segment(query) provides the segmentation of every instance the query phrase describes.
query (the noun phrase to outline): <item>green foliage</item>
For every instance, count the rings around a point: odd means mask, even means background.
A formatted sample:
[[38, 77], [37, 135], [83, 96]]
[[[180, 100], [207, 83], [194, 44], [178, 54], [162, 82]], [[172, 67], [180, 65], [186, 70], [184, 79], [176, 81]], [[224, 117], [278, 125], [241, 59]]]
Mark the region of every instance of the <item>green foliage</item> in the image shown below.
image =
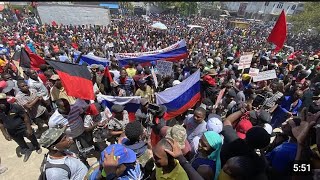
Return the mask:
[[287, 20], [293, 24], [293, 28], [292, 30], [297, 33], [300, 32], [304, 32], [308, 30], [306, 29], [312, 28], [314, 27], [319, 33], [320, 31], [320, 13], [319, 15], [320, 7], [320, 3], [318, 2], [307, 2], [304, 4], [304, 8], [303, 12], [300, 13], [292, 16], [288, 18], [289, 19]]
[[158, 2], [158, 6], [164, 10], [167, 10], [171, 8], [171, 7], [175, 7], [177, 10], [179, 14], [186, 16], [197, 13], [198, 7], [196, 2], [171, 2], [165, 1], [163, 2]]

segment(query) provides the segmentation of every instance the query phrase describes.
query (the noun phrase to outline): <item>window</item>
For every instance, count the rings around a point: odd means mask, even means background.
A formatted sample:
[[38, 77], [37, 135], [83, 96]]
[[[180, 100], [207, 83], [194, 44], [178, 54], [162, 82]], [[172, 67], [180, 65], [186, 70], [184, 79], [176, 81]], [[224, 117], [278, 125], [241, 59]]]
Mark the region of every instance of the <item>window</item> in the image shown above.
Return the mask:
[[283, 3], [279, 3], [277, 6], [277, 8], [281, 9], [283, 7]]
[[269, 4], [269, 2], [265, 2], [265, 6], [268, 6]]
[[293, 5], [291, 8], [291, 10], [295, 10], [296, 9], [296, 5]]

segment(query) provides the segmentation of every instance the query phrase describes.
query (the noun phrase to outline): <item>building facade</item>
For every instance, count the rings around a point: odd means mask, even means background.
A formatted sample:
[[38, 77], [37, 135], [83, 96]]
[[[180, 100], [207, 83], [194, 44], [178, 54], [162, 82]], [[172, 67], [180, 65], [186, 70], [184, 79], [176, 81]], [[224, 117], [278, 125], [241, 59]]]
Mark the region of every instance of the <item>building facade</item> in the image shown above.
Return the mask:
[[283, 9], [288, 16], [301, 12], [303, 9], [303, 2], [224, 2], [224, 7], [232, 14], [236, 16], [241, 17], [248, 19], [257, 19], [267, 21], [275, 21]]

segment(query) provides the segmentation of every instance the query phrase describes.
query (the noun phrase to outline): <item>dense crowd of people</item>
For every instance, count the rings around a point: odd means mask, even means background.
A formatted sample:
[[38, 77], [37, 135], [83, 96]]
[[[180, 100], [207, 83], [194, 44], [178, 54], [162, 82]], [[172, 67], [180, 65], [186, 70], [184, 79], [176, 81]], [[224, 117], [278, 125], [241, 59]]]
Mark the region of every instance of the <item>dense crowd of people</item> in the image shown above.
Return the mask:
[[[272, 28], [256, 24], [250, 24], [249, 28], [244, 29], [231, 26], [229, 20], [224, 20], [195, 17], [186, 18], [175, 15], [150, 15], [149, 19], [135, 16], [115, 18], [109, 26], [84, 25], [80, 26], [49, 24], [40, 25], [24, 21], [25, 18], [32, 18], [33, 12], [5, 9], [1, 22], [0, 97], [0, 128], [6, 140], [16, 142], [24, 155], [23, 162], [27, 162], [33, 150], [42, 155], [42, 148], [49, 149], [41, 166], [41, 179], [65, 179], [193, 179], [245, 180], [317, 178], [320, 157], [319, 153], [320, 143], [320, 66], [319, 53], [303, 40], [301, 33], [295, 41], [292, 34], [288, 34], [288, 40], [295, 49], [285, 47], [277, 54], [272, 53], [272, 46], [266, 40]], [[132, 120], [124, 106], [116, 104], [109, 108], [96, 100], [88, 101], [68, 95], [59, 76], [51, 66], [43, 63], [38, 70], [28, 69], [18, 72], [12, 58], [13, 53], [27, 47], [34, 53], [42, 57], [78, 64], [80, 58], [75, 58], [75, 52], [107, 58], [110, 62], [109, 68], [112, 80], [104, 76], [105, 66], [82, 63], [91, 71], [94, 94], [126, 97], [133, 96], [141, 96], [140, 106]], [[182, 39], [186, 40], [189, 53], [188, 58], [173, 62], [172, 75], [164, 76], [157, 74], [158, 87], [157, 89], [150, 68], [156, 69], [156, 61], [144, 66], [131, 61], [124, 68], [119, 64], [115, 54], [120, 53], [145, 52], [163, 49]], [[196, 105], [180, 115], [170, 120], [163, 120], [168, 109], [163, 105], [156, 105], [155, 92], [166, 91], [172, 87], [177, 86], [198, 70], [201, 72], [201, 99]], [[253, 53], [251, 67], [261, 71], [276, 70], [277, 78], [254, 83], [248, 69], [238, 70], [239, 57], [246, 53]], [[307, 165], [303, 172], [308, 176], [298, 176], [294, 163], [303, 162]], [[160, 21], [168, 26], [168, 30], [159, 30], [149, 27], [154, 21]], [[87, 162], [88, 156], [96, 156], [98, 161], [92, 165]], [[205, 27], [191, 30], [186, 25], [194, 24]], [[0, 174], [8, 169], [0, 164]], [[27, 145], [25, 137], [29, 139], [33, 147]]]

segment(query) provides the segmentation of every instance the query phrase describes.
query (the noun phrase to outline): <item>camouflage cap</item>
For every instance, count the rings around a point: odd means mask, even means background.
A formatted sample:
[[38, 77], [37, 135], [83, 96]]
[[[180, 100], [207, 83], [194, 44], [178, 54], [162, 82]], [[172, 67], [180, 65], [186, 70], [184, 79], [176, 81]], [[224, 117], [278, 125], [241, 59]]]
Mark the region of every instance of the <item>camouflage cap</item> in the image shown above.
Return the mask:
[[169, 127], [167, 130], [167, 134], [166, 136], [167, 138], [171, 138], [175, 140], [179, 143], [180, 148], [183, 149], [185, 148], [185, 141], [187, 137], [186, 130], [183, 126], [179, 125], [174, 125], [173, 127]]
[[41, 146], [46, 148], [50, 147], [53, 143], [57, 141], [61, 135], [65, 132], [66, 128], [66, 126], [62, 128], [50, 128], [44, 132], [42, 134], [40, 138], [39, 143]]

